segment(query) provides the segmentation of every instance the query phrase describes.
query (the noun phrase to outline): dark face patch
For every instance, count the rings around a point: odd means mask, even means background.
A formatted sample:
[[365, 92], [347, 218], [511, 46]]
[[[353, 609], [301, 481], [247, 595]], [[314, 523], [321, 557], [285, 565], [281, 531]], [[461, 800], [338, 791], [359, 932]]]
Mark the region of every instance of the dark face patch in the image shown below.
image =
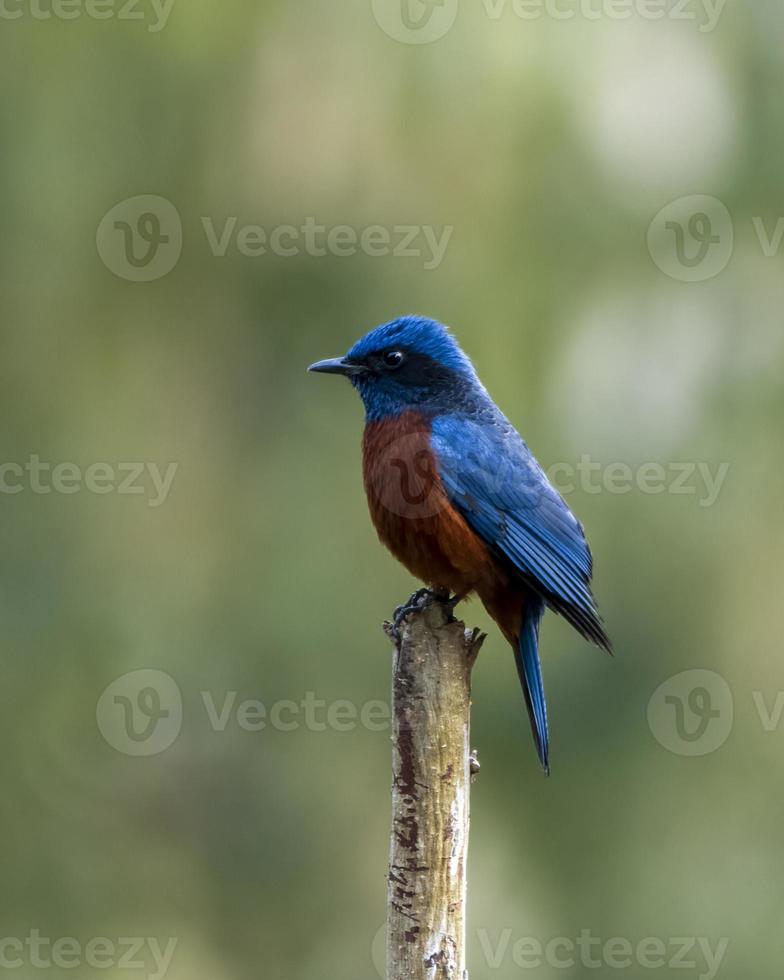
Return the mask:
[[390, 394], [397, 391], [402, 400], [418, 405], [429, 399], [439, 400], [443, 397], [459, 391], [463, 392], [470, 387], [466, 379], [456, 371], [446, 367], [427, 355], [401, 347], [371, 353], [359, 363], [368, 370], [354, 379], [356, 386], [362, 390], [379, 389]]
[[349, 356], [346, 360], [358, 370], [350, 376], [351, 383], [357, 389], [364, 403], [368, 420], [378, 420], [399, 415], [403, 412], [413, 410], [430, 417], [443, 413], [481, 411], [487, 399], [484, 391], [474, 378], [424, 353], [394, 343], [361, 356]]

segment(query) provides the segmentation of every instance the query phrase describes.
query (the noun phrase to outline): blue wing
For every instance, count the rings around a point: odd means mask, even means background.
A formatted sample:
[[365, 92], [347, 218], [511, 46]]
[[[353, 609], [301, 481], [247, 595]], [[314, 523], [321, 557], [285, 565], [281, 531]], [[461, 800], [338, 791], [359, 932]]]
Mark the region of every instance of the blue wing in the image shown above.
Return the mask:
[[583, 636], [610, 651], [610, 646], [590, 589], [592, 557], [581, 526], [552, 485], [518, 433], [507, 419], [494, 407], [476, 416], [446, 415], [434, 418], [431, 437], [440, 477], [450, 499], [476, 533], [515, 569], [523, 581], [546, 601], [548, 606], [568, 620]]

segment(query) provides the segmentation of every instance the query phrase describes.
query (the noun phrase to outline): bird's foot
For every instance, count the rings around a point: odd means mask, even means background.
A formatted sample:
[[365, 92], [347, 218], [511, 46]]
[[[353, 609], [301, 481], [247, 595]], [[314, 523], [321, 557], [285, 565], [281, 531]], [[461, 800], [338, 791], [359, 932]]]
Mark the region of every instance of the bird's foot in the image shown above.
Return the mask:
[[396, 608], [393, 615], [392, 621], [385, 624], [386, 631], [396, 642], [400, 642], [400, 629], [406, 617], [412, 613], [421, 611], [433, 602], [440, 602], [448, 608], [450, 616], [454, 608], [454, 602], [459, 601], [450, 599], [449, 591], [444, 589], [421, 588], [414, 593], [406, 603]]
[[395, 629], [399, 630], [400, 626], [407, 615], [411, 613], [419, 611], [427, 606], [435, 599], [441, 598], [439, 594], [427, 588], [421, 588], [414, 593], [406, 603], [396, 608], [393, 614], [393, 618], [392, 623]]
[[442, 603], [449, 611], [450, 615], [454, 615], [455, 606], [465, 598], [465, 594], [457, 594], [453, 596], [449, 596], [448, 591], [446, 594], [446, 598], [442, 599]]
[[481, 768], [478, 756], [478, 751], [474, 748], [469, 755], [469, 762], [470, 780], [472, 784], [475, 781], [479, 773]]

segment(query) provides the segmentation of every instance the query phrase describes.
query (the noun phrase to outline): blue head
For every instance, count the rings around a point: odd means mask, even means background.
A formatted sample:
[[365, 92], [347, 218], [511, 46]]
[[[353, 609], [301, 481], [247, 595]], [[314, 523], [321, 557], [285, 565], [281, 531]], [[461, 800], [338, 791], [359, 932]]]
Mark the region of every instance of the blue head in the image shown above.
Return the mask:
[[363, 399], [368, 420], [373, 421], [395, 416], [412, 409], [434, 414], [468, 406], [485, 393], [469, 360], [445, 326], [433, 320], [418, 316], [406, 316], [377, 327], [356, 342], [343, 358], [318, 362], [310, 367], [311, 371], [342, 374], [348, 377]]

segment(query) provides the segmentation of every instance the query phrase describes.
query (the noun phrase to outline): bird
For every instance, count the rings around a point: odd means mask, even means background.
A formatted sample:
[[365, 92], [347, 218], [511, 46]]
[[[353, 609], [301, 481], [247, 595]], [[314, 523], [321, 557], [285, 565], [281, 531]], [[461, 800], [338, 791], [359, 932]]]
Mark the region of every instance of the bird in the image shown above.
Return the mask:
[[453, 604], [476, 593], [513, 651], [539, 761], [546, 776], [550, 774], [550, 738], [539, 648], [540, 624], [546, 608], [563, 617], [581, 636], [609, 653], [613, 652], [591, 589], [593, 561], [584, 530], [510, 421], [495, 404], [451, 331], [439, 321], [420, 315], [406, 315], [376, 327], [359, 339], [344, 356], [311, 364], [308, 371], [346, 376], [364, 402], [363, 479], [372, 521], [381, 541], [411, 573], [439, 595], [453, 595]]

